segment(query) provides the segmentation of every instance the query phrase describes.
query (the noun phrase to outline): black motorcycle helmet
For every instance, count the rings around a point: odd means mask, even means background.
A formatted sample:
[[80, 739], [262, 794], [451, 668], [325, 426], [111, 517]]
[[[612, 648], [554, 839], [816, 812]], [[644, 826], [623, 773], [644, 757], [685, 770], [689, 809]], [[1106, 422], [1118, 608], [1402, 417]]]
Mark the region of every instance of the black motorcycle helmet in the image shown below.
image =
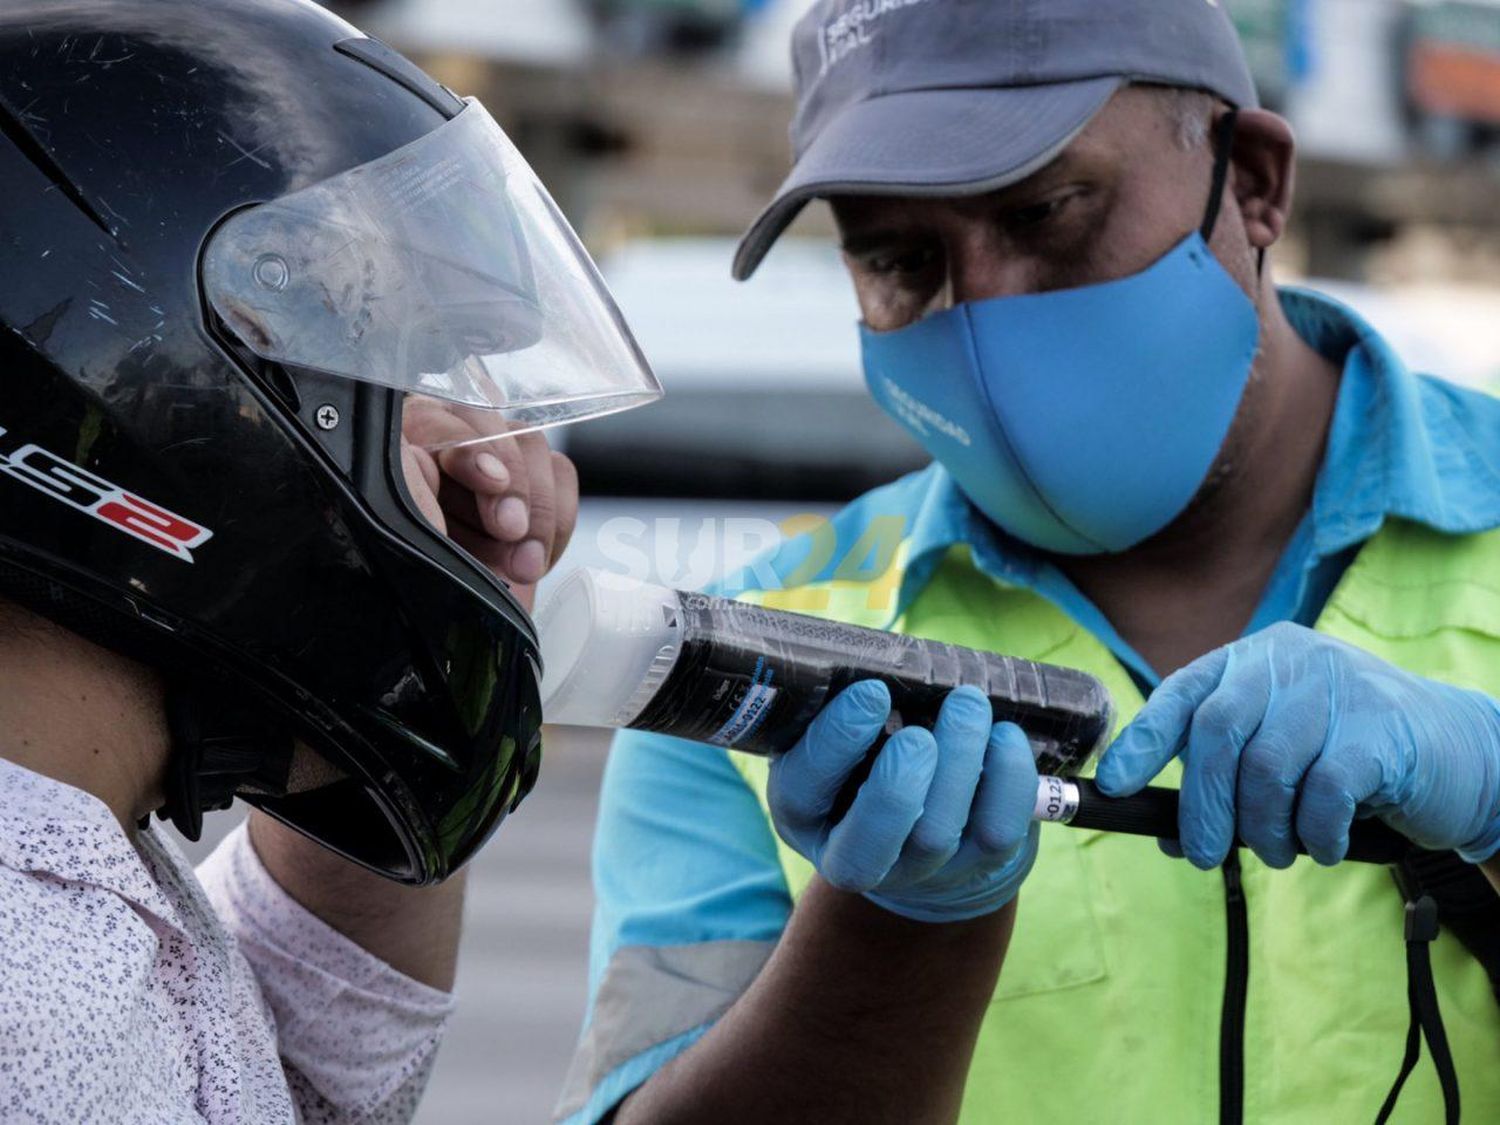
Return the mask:
[[[622, 409], [660, 394], [575, 237], [480, 105], [459, 99], [388, 48], [303, 0], [9, 0], [0, 22], [0, 595], [165, 674], [174, 744], [168, 812], [191, 836], [204, 808], [223, 807], [237, 794], [347, 857], [403, 883], [434, 883], [462, 865], [533, 785], [540, 760], [537, 641], [530, 621], [501, 581], [421, 519], [403, 481], [400, 452], [402, 408], [413, 393], [438, 401], [494, 435]], [[312, 771], [294, 743], [317, 752]]]

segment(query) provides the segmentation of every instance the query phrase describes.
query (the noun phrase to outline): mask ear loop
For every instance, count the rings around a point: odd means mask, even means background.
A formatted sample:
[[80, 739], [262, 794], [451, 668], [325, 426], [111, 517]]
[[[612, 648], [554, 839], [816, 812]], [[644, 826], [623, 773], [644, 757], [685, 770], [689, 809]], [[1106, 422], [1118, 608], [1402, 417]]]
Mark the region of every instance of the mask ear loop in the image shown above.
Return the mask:
[[[1214, 139], [1215, 159], [1210, 197], [1206, 214], [1200, 233], [1204, 242], [1209, 243], [1216, 228], [1231, 164], [1239, 111], [1231, 108], [1219, 121]], [[1258, 253], [1258, 276], [1263, 275], [1267, 251], [1263, 247]]]
[[1237, 125], [1238, 110], [1232, 108], [1223, 116], [1218, 124], [1214, 137], [1215, 159], [1210, 197], [1206, 214], [1200, 232], [1205, 243], [1211, 241], [1219, 217], [1231, 162], [1234, 138]]

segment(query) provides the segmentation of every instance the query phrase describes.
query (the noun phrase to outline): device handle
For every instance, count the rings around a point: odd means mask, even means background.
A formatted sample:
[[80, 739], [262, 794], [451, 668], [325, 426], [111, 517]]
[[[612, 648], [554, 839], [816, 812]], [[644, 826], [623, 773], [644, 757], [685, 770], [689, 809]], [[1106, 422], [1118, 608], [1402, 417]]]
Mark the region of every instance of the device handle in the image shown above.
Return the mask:
[[[1173, 839], [1178, 837], [1179, 791], [1163, 788], [1148, 788], [1130, 797], [1117, 799], [1104, 796], [1092, 780], [1043, 777], [1040, 784], [1035, 819], [1109, 832]], [[1416, 848], [1413, 843], [1382, 822], [1374, 819], [1355, 822], [1351, 828], [1347, 861], [1380, 864], [1396, 864]], [[1307, 854], [1299, 840], [1298, 854]]]

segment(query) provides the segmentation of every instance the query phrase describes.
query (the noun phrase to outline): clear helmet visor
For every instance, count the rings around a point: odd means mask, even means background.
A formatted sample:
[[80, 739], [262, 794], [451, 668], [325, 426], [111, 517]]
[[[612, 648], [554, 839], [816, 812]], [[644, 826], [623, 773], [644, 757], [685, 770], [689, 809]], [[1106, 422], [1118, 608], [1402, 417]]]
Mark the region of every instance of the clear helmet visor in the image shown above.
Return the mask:
[[216, 231], [204, 253], [204, 284], [210, 305], [239, 340], [265, 360], [384, 385], [445, 404], [468, 420], [467, 434], [429, 447], [466, 444], [600, 416], [652, 402], [663, 393], [587, 252], [528, 164], [481, 105], [471, 100], [456, 117], [418, 140], [340, 176], [232, 216]]

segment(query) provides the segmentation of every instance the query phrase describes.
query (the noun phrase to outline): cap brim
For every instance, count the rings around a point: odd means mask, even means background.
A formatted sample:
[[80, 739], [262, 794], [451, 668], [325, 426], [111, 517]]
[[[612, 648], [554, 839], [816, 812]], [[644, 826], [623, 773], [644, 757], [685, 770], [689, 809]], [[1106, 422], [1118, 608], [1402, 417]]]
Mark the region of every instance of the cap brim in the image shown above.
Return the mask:
[[760, 215], [741, 242], [734, 263], [734, 278], [747, 280], [775, 242], [810, 200], [837, 194], [867, 195], [944, 196], [976, 194], [1019, 182], [1053, 161], [1127, 81], [1120, 76], [1110, 76], [1062, 84], [999, 88], [935, 89], [884, 95], [850, 106], [824, 128], [803, 154], [769, 206]]

